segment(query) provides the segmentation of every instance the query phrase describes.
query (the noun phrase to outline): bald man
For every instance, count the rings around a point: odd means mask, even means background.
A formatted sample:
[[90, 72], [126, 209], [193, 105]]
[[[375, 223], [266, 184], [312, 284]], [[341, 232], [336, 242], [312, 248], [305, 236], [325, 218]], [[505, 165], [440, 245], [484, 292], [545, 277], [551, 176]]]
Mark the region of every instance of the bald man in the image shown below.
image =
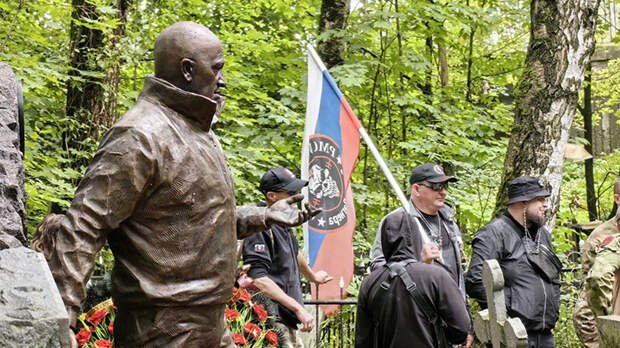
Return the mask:
[[234, 280], [236, 239], [264, 230], [272, 223], [294, 226], [306, 221], [313, 213], [297, 210], [296, 205], [304, 196], [297, 195], [267, 207], [236, 207], [232, 177], [221, 146], [211, 128], [222, 109], [224, 98], [218, 93], [226, 84], [223, 73], [224, 59], [221, 42], [206, 28], [193, 22], [179, 22], [163, 30], [155, 44], [155, 76], [147, 77], [137, 103], [105, 135], [94, 158], [76, 191], [74, 199], [57, 232], [49, 264], [70, 317], [70, 326], [75, 327], [80, 303], [85, 298], [84, 286], [92, 273], [95, 254], [108, 242], [115, 258], [112, 274], [112, 298], [118, 308], [114, 333], [116, 347], [234, 347], [225, 323], [224, 315], [225, 303], [231, 295]]

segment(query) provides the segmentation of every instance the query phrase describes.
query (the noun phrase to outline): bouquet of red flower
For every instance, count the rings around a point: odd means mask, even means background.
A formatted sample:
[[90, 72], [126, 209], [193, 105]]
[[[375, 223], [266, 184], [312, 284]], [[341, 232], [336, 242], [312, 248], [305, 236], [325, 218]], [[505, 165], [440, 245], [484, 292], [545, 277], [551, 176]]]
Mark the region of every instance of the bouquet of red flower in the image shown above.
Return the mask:
[[273, 331], [272, 332], [270, 318], [266, 309], [252, 298], [258, 295], [252, 295], [243, 287], [233, 288], [233, 296], [229, 301], [225, 311], [225, 315], [228, 328], [231, 332], [234, 343], [240, 346], [253, 348], [264, 347], [278, 347], [279, 338], [277, 333]]
[[115, 312], [116, 308], [112, 303], [111, 298], [94, 307], [86, 313], [81, 315], [79, 319], [82, 325], [82, 327], [76, 335], [76, 339], [80, 347], [91, 348], [113, 348], [113, 336]]

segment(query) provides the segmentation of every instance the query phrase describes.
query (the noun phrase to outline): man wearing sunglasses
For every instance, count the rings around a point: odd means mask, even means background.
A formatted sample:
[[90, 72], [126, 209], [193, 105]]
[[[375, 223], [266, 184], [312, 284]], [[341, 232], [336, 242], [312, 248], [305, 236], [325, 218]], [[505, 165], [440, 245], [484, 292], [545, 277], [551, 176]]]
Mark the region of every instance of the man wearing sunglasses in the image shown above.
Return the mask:
[[[297, 325], [301, 324], [301, 331], [311, 331], [314, 325], [314, 318], [303, 306], [301, 287], [299, 275], [300, 271], [312, 282], [321, 284], [333, 279], [324, 271], [313, 272], [304, 257], [299, 251], [299, 246], [293, 231], [290, 227], [273, 224], [264, 231], [248, 237], [244, 240], [243, 249], [243, 260], [245, 265], [251, 265], [248, 274], [253, 280], [253, 285], [265, 295], [277, 303], [276, 309], [277, 325], [285, 339], [280, 346], [286, 348], [299, 348], [304, 347], [297, 332]], [[308, 181], [299, 179], [289, 170], [285, 168], [275, 168], [267, 171], [260, 180], [259, 189], [264, 195], [268, 207], [280, 200], [286, 199], [299, 193], [302, 188], [308, 185]]]
[[[465, 300], [464, 274], [461, 259], [463, 244], [459, 228], [454, 219], [455, 212], [445, 203], [449, 183], [458, 181], [453, 176], [447, 176], [439, 165], [432, 163], [425, 163], [414, 168], [410, 177], [410, 211], [408, 212], [401, 207], [391, 212], [383, 218], [379, 224], [374, 244], [371, 253], [371, 269], [375, 270], [386, 264], [381, 245], [381, 236], [385, 231], [400, 230], [408, 231], [417, 261], [428, 263], [434, 262], [447, 271], [458, 286], [462, 296]], [[473, 342], [473, 335], [469, 334], [464, 347], [470, 347]], [[432, 242], [424, 244], [420, 233], [424, 233], [430, 238]]]

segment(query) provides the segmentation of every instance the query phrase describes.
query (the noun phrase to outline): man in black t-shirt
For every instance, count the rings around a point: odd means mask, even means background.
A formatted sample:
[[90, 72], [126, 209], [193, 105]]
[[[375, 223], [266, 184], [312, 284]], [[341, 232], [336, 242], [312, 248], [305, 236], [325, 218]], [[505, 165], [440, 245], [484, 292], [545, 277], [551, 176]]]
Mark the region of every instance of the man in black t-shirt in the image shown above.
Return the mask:
[[[304, 308], [303, 303], [299, 275], [300, 271], [312, 282], [321, 284], [333, 279], [324, 271], [313, 272], [303, 256], [299, 251], [299, 246], [292, 229], [288, 227], [277, 225], [270, 225], [266, 231], [252, 235], [244, 240], [243, 249], [243, 263], [251, 266], [248, 275], [253, 279], [253, 283], [264, 295], [277, 302], [277, 326], [290, 343], [290, 348], [300, 348], [304, 346], [296, 332], [297, 324], [302, 323], [301, 331], [311, 331], [314, 325], [314, 317]], [[266, 198], [266, 205], [269, 206], [281, 199], [296, 195], [309, 182], [296, 178], [291, 171], [285, 168], [275, 168], [267, 171], [261, 179], [259, 188]], [[287, 348], [286, 344], [281, 346]]]
[[[379, 224], [374, 244], [371, 253], [371, 267], [373, 271], [380, 268], [385, 264], [386, 260], [383, 254], [381, 240], [383, 234], [387, 232], [404, 231], [413, 249], [414, 256], [417, 261], [429, 264], [434, 262], [448, 272], [459, 288], [463, 300], [465, 300], [464, 271], [461, 261], [463, 246], [460, 230], [454, 218], [455, 212], [444, 202], [448, 193], [449, 183], [458, 181], [454, 177], [446, 175], [439, 165], [431, 163], [426, 163], [417, 166], [413, 169], [410, 178], [410, 200], [409, 213], [402, 206], [386, 215]], [[469, 348], [473, 342], [473, 334], [469, 334], [464, 347]], [[422, 234], [426, 234], [431, 241], [426, 241], [422, 238]]]

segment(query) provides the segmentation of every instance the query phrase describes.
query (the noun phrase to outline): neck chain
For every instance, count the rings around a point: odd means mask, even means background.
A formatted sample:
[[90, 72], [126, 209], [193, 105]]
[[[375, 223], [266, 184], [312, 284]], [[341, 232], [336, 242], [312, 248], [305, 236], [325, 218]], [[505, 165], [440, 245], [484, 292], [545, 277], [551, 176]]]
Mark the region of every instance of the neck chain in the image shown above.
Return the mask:
[[441, 217], [439, 213], [435, 216], [437, 216], [437, 230], [435, 231], [430, 223], [426, 218], [422, 212], [414, 205], [414, 206], [418, 213], [420, 217], [420, 219], [423, 223], [433, 238], [435, 243], [436, 243], [441, 247], [442, 243], [441, 226]]

